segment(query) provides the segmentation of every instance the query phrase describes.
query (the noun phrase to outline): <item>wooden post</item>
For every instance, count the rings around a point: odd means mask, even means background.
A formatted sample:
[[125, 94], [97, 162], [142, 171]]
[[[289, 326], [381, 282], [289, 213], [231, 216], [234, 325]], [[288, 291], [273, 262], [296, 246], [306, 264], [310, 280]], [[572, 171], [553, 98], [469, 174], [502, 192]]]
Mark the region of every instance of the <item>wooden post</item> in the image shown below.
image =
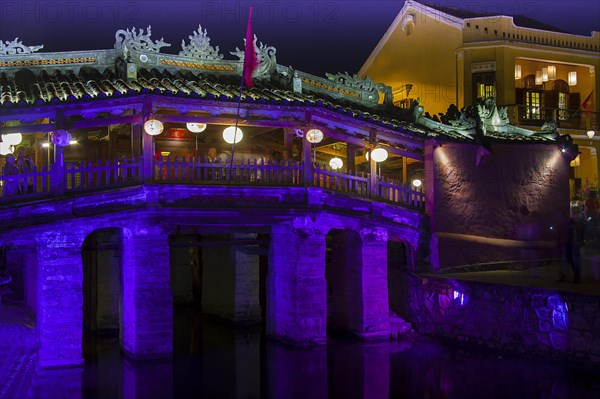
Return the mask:
[[357, 174], [355, 158], [356, 151], [359, 147], [354, 144], [348, 143], [347, 144], [347, 154], [346, 158], [347, 160], [346, 165], [346, 169], [348, 173], [352, 171], [356, 176]]
[[377, 197], [378, 193], [378, 179], [377, 172], [378, 164], [372, 158], [372, 156], [369, 156], [369, 198], [373, 198]]
[[283, 160], [287, 162], [293, 159], [293, 144], [294, 130], [292, 129], [284, 129], [284, 147]]
[[64, 147], [54, 144], [54, 160], [52, 166], [51, 181], [52, 179], [51, 185], [55, 194], [60, 195], [64, 193], [65, 189], [65, 184], [66, 178], [65, 174], [64, 153]]
[[144, 103], [142, 113], [143, 116], [140, 127], [141, 131], [142, 153], [142, 161], [143, 159], [142, 170], [143, 181], [146, 185], [152, 183], [154, 179], [154, 157], [155, 149], [153, 136], [146, 133], [143, 128], [145, 121], [152, 109], [152, 103], [147, 99]]
[[131, 152], [132, 156], [137, 160], [142, 156], [142, 150], [141, 146], [142, 140], [143, 128], [141, 124], [131, 124]]
[[303, 172], [303, 178], [305, 186], [313, 186], [314, 182], [313, 181], [313, 165], [311, 149], [311, 143], [304, 138], [302, 141], [302, 150]]
[[402, 159], [402, 184], [406, 184], [407, 182], [407, 165], [408, 165], [406, 156], [403, 156]]

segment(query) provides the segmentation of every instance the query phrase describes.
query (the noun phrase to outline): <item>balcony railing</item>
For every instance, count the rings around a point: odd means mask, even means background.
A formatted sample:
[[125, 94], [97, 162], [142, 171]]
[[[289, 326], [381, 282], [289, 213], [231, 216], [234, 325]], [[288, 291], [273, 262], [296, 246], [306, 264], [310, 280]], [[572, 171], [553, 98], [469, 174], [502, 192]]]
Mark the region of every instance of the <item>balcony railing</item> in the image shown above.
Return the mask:
[[594, 112], [587, 112], [562, 109], [519, 105], [509, 105], [507, 108], [507, 115], [511, 123], [515, 125], [532, 126], [541, 126], [548, 120], [554, 120], [559, 128], [583, 130], [600, 130], [600, 113]]
[[166, 184], [275, 186], [298, 186], [315, 187], [402, 205], [419, 210], [424, 210], [425, 194], [421, 191], [413, 190], [395, 180], [376, 178], [373, 183], [368, 173], [344, 173], [332, 170], [325, 166], [315, 165], [294, 161], [284, 162], [258, 161], [233, 163], [232, 167], [227, 163], [212, 163], [208, 159], [177, 157], [167, 157], [153, 162], [153, 176], [145, 179], [143, 159], [124, 159], [109, 161], [68, 163], [62, 168], [54, 165], [49, 171], [45, 165], [40, 172], [34, 168], [32, 174], [0, 175], [0, 202], [9, 204], [64, 194], [72, 192], [92, 191], [140, 184], [144, 182]]

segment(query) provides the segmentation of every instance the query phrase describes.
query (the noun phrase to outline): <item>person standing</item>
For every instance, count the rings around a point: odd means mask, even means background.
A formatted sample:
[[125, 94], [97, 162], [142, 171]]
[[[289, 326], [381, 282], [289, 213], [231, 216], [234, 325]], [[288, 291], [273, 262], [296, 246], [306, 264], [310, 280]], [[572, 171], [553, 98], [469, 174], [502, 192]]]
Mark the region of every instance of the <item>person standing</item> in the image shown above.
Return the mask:
[[585, 214], [589, 224], [591, 236], [593, 241], [598, 241], [598, 230], [597, 232], [598, 224], [598, 220], [600, 212], [600, 203], [597, 197], [596, 191], [590, 191], [587, 198], [584, 202]]
[[[3, 196], [13, 196], [21, 193], [21, 186], [18, 178], [14, 177], [8, 179], [4, 179], [3, 186]], [[4, 176], [19, 176], [19, 170], [16, 164], [14, 155], [11, 154], [6, 155], [5, 164], [2, 171]]]
[[[35, 172], [35, 168], [34, 163], [30, 156], [29, 156], [25, 147], [22, 146], [17, 149], [17, 166], [21, 174], [28, 175]], [[26, 177], [23, 183], [22, 192], [25, 193], [33, 193], [33, 177], [28, 176], [30, 177]]]
[[559, 282], [565, 281], [567, 272], [569, 265], [574, 275], [573, 283], [576, 283], [580, 281], [581, 267], [581, 262], [580, 243], [577, 238], [574, 219], [570, 218], [567, 223], [563, 226], [559, 232], [558, 242], [559, 250], [561, 255], [560, 264]]

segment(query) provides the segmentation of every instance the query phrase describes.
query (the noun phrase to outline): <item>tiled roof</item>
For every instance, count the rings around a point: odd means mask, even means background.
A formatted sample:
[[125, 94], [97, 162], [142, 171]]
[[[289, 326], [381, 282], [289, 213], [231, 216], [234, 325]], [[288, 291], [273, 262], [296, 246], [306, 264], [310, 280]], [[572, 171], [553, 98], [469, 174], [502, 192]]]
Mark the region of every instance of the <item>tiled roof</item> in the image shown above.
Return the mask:
[[[140, 69], [136, 79], [122, 79], [109, 69], [102, 73], [95, 68], [85, 67], [78, 72], [55, 70], [43, 70], [37, 75], [28, 70], [18, 71], [11, 80], [4, 72], [0, 73], [0, 106], [6, 110], [42, 106], [46, 104], [71, 104], [79, 102], [151, 94], [230, 102], [237, 102], [239, 94], [239, 78], [233, 75], [215, 75], [198, 74], [185, 70], [175, 72]], [[306, 87], [301, 94], [290, 90], [287, 84], [271, 78], [271, 81], [255, 81], [255, 87], [243, 89], [242, 103], [270, 104], [284, 106], [297, 106], [321, 108], [327, 110], [423, 139], [431, 137], [454, 141], [473, 142], [473, 138], [451, 131], [436, 131], [421, 125], [409, 122], [406, 111], [396, 108], [363, 106], [358, 103], [328, 96], [322, 93], [311, 92]], [[544, 137], [489, 133], [489, 138], [504, 141], [549, 142]]]
[[[107, 70], [103, 73], [94, 68], [82, 68], [78, 74], [71, 71], [43, 70], [37, 75], [28, 70], [23, 70], [16, 73], [13, 79], [9, 79], [5, 73], [0, 73], [0, 106], [9, 109], [63, 103], [73, 103], [84, 101], [149, 94], [153, 94], [200, 99], [237, 102], [239, 94], [239, 78], [232, 75], [223, 75], [219, 76], [198, 74], [183, 70], [176, 72], [140, 69], [137, 79], [122, 80], [112, 70]], [[269, 82], [255, 81], [255, 87], [243, 89], [242, 103], [270, 104], [288, 106], [308, 106], [319, 107], [364, 121], [398, 130], [406, 129], [425, 138], [428, 129], [411, 125], [392, 113], [326, 96], [321, 93], [312, 93], [305, 89], [300, 93], [295, 93], [284, 84], [278, 83], [274, 79]]]

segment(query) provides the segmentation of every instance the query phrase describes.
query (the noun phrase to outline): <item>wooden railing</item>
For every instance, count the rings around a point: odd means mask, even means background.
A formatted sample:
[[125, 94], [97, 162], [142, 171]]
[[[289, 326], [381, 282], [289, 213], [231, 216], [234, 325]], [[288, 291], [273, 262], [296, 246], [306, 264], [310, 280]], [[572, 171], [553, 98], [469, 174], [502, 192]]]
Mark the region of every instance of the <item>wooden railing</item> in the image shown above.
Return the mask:
[[9, 199], [16, 198], [23, 195], [32, 196], [43, 195], [51, 192], [51, 171], [48, 170], [47, 165], [43, 165], [39, 172], [34, 164], [31, 173], [27, 174], [4, 175], [0, 175], [1, 199]]
[[346, 174], [338, 172], [335, 172], [325, 166], [316, 165], [313, 169], [314, 178], [313, 180], [314, 186], [335, 191], [347, 192], [367, 197], [369, 196], [369, 177], [367, 173], [358, 172], [358, 175]]
[[[284, 162], [260, 161], [235, 162], [232, 168], [229, 163], [211, 162], [206, 158], [192, 157], [168, 157], [155, 161], [152, 166], [154, 170], [150, 172], [151, 178], [144, 177], [142, 159], [89, 162], [69, 162], [63, 168], [55, 167], [49, 171], [45, 165], [40, 172], [36, 170], [28, 174], [0, 176], [0, 201], [13, 202], [46, 196], [61, 195], [65, 193], [119, 187], [144, 183], [162, 183], [218, 185], [287, 186], [299, 186], [316, 187], [357, 196], [401, 204], [419, 210], [424, 210], [425, 194], [421, 191], [415, 191], [393, 179], [377, 179], [375, 184], [368, 173], [348, 174], [333, 170], [325, 166], [315, 165], [294, 161]], [[309, 176], [305, 182], [304, 176]]]
[[260, 185], [302, 185], [302, 164], [294, 161], [285, 162], [259, 161], [235, 162], [232, 169], [230, 163], [210, 162], [208, 158], [192, 157], [179, 159], [177, 156], [173, 158], [167, 157], [155, 162], [155, 181], [187, 183], [199, 182], [224, 184], [228, 183]]
[[414, 208], [421, 209], [425, 209], [425, 193], [421, 190], [413, 190], [409, 188], [407, 184], [402, 184], [399, 182], [392, 179], [384, 179], [378, 181], [378, 190], [377, 197], [386, 201], [403, 204]]
[[130, 185], [141, 182], [141, 165], [140, 160], [135, 158], [130, 161], [126, 159], [110, 161], [111, 160], [101, 161], [94, 165], [91, 161], [86, 162], [82, 161], [77, 163], [73, 162], [67, 164], [65, 169], [66, 179], [66, 191], [72, 191], [110, 186], [110, 187]]
[[584, 111], [530, 106], [520, 105], [507, 105], [507, 116], [513, 125], [536, 126], [540, 126], [548, 120], [554, 120], [559, 128], [585, 130], [600, 130], [600, 113]]

